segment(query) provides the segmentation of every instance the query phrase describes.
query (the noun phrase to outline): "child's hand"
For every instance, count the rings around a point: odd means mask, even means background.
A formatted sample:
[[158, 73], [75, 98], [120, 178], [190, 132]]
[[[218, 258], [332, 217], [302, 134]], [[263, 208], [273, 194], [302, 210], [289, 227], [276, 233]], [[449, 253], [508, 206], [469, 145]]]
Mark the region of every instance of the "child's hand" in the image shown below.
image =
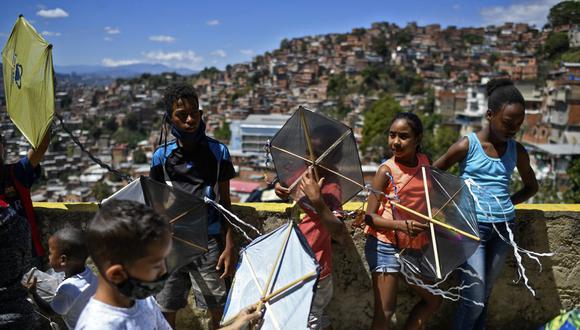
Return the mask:
[[246, 327], [252, 323], [258, 321], [262, 315], [262, 310], [257, 310], [257, 306], [253, 305], [248, 307], [241, 311], [232, 324], [224, 329], [233, 330], [237, 330], [242, 329]]
[[28, 291], [31, 295], [32, 294], [36, 293], [37, 289], [37, 278], [38, 277], [34, 276], [28, 279], [28, 280], [24, 286]]
[[306, 173], [303, 177], [300, 185], [300, 189], [308, 198], [314, 205], [314, 206], [318, 205], [322, 203], [321, 190], [324, 180], [322, 177], [317, 183], [313, 173], [312, 167], [309, 167]]
[[275, 185], [275, 192], [276, 194], [279, 198], [284, 200], [288, 198], [291, 192], [289, 188], [284, 187], [278, 182], [276, 182]]
[[407, 234], [413, 237], [416, 236], [425, 230], [426, 230], [430, 227], [427, 223], [423, 223], [415, 220], [405, 220], [405, 230]]

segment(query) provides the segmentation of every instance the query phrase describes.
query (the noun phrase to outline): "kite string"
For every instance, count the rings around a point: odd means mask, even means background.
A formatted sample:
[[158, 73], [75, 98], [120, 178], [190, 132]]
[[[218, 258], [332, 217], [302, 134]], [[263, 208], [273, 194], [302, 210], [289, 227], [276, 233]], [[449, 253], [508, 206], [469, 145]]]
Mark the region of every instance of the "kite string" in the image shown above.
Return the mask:
[[59, 114], [55, 112], [54, 114], [59, 120], [61, 128], [69, 135], [72, 140], [81, 150], [83, 152], [88, 155], [90, 159], [101, 167], [114, 174], [121, 178], [121, 179], [129, 182], [133, 182], [133, 178], [129, 175], [112, 168], [112, 167], [94, 156], [91, 152], [86, 149], [83, 145], [66, 126], [63, 119]]
[[240, 232], [241, 232], [250, 243], [252, 240], [250, 237], [240, 226], [236, 225], [232, 219], [239, 223], [244, 225], [250, 228], [255, 231], [259, 235], [263, 235], [260, 231], [252, 225], [243, 221], [233, 213], [228, 210], [224, 207], [218, 203], [207, 197], [204, 197], [204, 202], [216, 208], [224, 217], [233, 226]]

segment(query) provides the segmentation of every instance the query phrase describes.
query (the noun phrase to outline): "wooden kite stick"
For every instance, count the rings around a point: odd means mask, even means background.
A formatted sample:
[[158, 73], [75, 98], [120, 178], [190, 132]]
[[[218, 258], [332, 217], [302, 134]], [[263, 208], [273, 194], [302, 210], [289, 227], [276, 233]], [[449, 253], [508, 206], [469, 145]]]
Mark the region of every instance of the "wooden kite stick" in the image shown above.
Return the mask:
[[458, 229], [452, 226], [437, 220], [424, 215], [420, 213], [402, 205], [394, 201], [390, 201], [390, 203], [402, 209], [423, 219], [431, 222], [445, 228], [449, 230], [465, 236], [477, 241], [481, 240], [476, 236], [472, 234], [466, 232], [460, 229]]
[[207, 249], [202, 247], [196, 244], [186, 240], [178, 237], [173, 234], [172, 237], [177, 240], [192, 247], [202, 250], [203, 252], [207, 252], [209, 250]]
[[[436, 273], [437, 278], [440, 279], [442, 278], [441, 273], [440, 261], [439, 258], [437, 242], [435, 234], [434, 224], [431, 222], [429, 222], [429, 225], [434, 254], [435, 259]], [[426, 171], [424, 166], [421, 167], [422, 171], [423, 183], [426, 201], [427, 205], [427, 209], [429, 218], [432, 218], [432, 214], [431, 207], [429, 191], [428, 189]]]
[[294, 286], [301, 282], [305, 281], [315, 276], [317, 276], [317, 272], [311, 272], [297, 279], [278, 289], [262, 299], [263, 302], [269, 302], [270, 300], [283, 293]]
[[463, 183], [461, 187], [451, 196], [450, 197], [439, 209], [432, 217], [433, 218], [437, 216], [449, 203], [453, 201], [453, 198], [462, 190], [465, 185], [465, 183]]
[[[290, 235], [292, 231], [292, 224], [290, 224], [289, 223], [287, 232], [283, 243], [278, 252], [273, 268], [272, 268], [265, 286], [264, 292], [262, 295], [261, 300], [263, 300], [264, 298], [268, 293], [273, 275], [275, 271], [278, 267], [278, 264], [284, 250], [287, 245]], [[263, 302], [261, 301], [258, 305], [258, 309], [261, 309]]]
[[[249, 253], [248, 255], [245, 249], [244, 251], [243, 260], [245, 260], [251, 272], [252, 277], [255, 284], [259, 291], [261, 296], [264, 296], [265, 294], [264, 290], [260, 285], [258, 281], [257, 276], [255, 272], [252, 264], [250, 260]], [[274, 326], [277, 330], [281, 330], [281, 328], [274, 312], [271, 308], [271, 304], [268, 302], [264, 302], [264, 304], [269, 311], [271, 315], [274, 325]], [[266, 316], [264, 314], [262, 317]]]
[[170, 224], [175, 222], [183, 217], [192, 210], [194, 209], [192, 208], [188, 210], [177, 216], [169, 221]]
[[[311, 138], [309, 132], [308, 125], [305, 118], [304, 113], [304, 109], [300, 114], [302, 124], [304, 133], [306, 138], [307, 145], [309, 150], [311, 160], [313, 164], [315, 164], [316, 158], [312, 147]], [[319, 177], [316, 167], [314, 167], [315, 178], [318, 183]]]

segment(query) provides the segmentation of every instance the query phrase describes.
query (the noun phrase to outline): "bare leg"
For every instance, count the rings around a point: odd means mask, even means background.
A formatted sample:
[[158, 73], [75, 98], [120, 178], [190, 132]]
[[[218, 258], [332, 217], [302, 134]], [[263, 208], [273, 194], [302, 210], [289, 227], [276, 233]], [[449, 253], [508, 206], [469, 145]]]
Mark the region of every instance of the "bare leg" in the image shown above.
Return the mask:
[[393, 274], [387, 273], [372, 273], [375, 303], [372, 327], [373, 330], [382, 330], [389, 329], [391, 319], [395, 312], [398, 284], [398, 274], [394, 273]]
[[177, 312], [163, 312], [163, 314], [165, 318], [173, 329], [177, 328], [176, 327], [176, 316]]
[[223, 313], [223, 308], [211, 308], [213, 309], [209, 309], [211, 316], [211, 318], [213, 329], [219, 329], [220, 325], [219, 324], [221, 320]]
[[408, 317], [407, 321], [405, 325], [405, 329], [410, 330], [415, 330], [424, 329], [428, 320], [440, 307], [442, 303], [442, 298], [439, 296], [433, 295], [426, 290], [420, 287], [414, 285], [410, 285], [411, 289], [422, 299], [414, 306]]

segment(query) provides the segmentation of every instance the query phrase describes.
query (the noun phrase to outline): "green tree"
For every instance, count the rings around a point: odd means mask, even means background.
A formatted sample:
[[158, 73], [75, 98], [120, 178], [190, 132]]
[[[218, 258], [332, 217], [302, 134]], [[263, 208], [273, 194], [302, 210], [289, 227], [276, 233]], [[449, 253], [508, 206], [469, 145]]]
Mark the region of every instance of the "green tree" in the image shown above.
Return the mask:
[[98, 201], [100, 201], [107, 197], [109, 197], [112, 193], [111, 188], [105, 183], [100, 181], [95, 183], [91, 189], [91, 195]]
[[133, 163], [136, 164], [143, 164], [147, 163], [147, 159], [146, 154], [140, 149], [138, 149], [133, 152]]
[[378, 37], [373, 37], [371, 40], [371, 49], [381, 57], [383, 61], [387, 61], [385, 60], [390, 57], [390, 50], [388, 46], [386, 37], [382, 34]]
[[215, 138], [223, 142], [229, 143], [230, 137], [231, 139], [231, 131], [228, 123], [227, 122], [223, 122], [221, 126], [217, 129], [215, 130], [214, 135]]
[[344, 73], [341, 73], [336, 75], [332, 75], [329, 80], [327, 87], [327, 95], [330, 97], [339, 97], [347, 93], [348, 89], [348, 81]]
[[377, 161], [384, 157], [387, 149], [387, 134], [390, 124], [397, 112], [403, 111], [402, 109], [397, 101], [388, 95], [383, 97], [371, 105], [364, 113], [364, 123], [362, 133], [362, 139], [361, 150], [367, 157]]
[[580, 24], [580, 1], [562, 1], [551, 8], [548, 16], [548, 20], [551, 26], [554, 27], [567, 24]]
[[567, 170], [567, 174], [571, 185], [566, 191], [564, 195], [566, 202], [571, 203], [580, 203], [580, 159], [575, 159], [570, 165]]
[[544, 48], [545, 53], [551, 58], [553, 58], [559, 54], [566, 52], [569, 48], [569, 44], [568, 37], [566, 32], [551, 32], [548, 37], [545, 43]]

